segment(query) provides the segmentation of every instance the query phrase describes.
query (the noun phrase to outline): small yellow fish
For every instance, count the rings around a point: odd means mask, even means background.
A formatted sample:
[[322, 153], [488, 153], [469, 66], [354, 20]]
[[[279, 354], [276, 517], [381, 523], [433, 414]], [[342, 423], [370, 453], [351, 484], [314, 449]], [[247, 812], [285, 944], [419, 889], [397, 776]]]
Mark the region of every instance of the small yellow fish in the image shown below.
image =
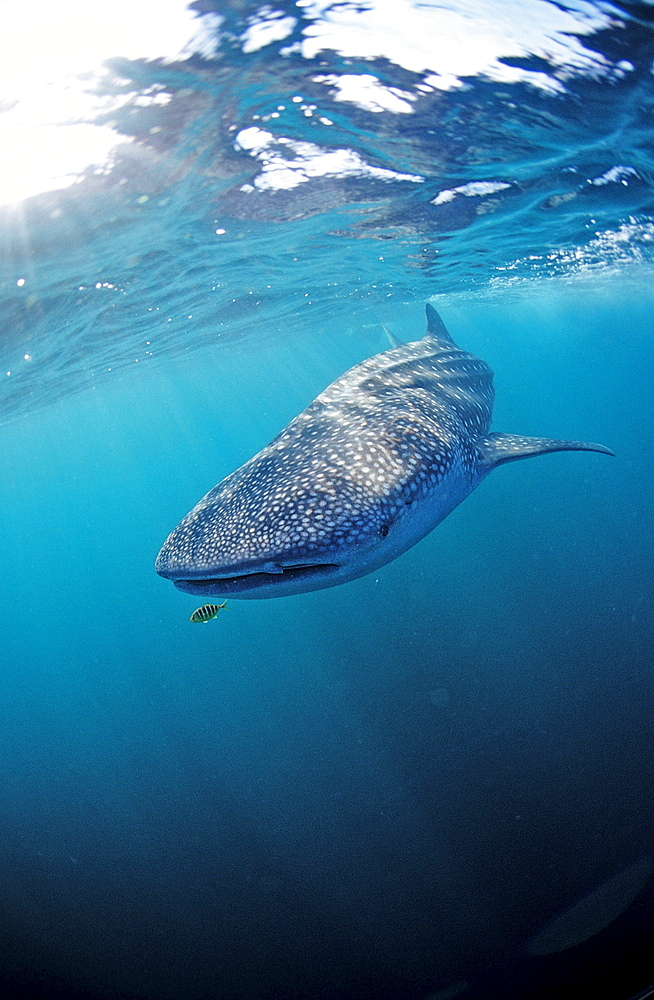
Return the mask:
[[195, 610], [190, 617], [190, 622], [193, 623], [207, 622], [215, 618], [218, 613], [221, 609], [226, 608], [227, 603], [226, 601], [219, 605], [210, 604], [203, 605]]

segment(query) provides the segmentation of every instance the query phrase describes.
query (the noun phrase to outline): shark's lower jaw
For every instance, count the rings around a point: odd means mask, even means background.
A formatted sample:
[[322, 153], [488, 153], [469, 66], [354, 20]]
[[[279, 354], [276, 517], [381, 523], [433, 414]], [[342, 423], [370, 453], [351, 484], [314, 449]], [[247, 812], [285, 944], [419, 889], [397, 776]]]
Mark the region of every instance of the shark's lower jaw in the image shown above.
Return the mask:
[[339, 581], [330, 579], [342, 569], [338, 564], [327, 563], [284, 566], [273, 572], [255, 572], [236, 575], [214, 576], [203, 578], [173, 578], [174, 585], [181, 591], [200, 596], [249, 597], [255, 598], [281, 596], [328, 587]]

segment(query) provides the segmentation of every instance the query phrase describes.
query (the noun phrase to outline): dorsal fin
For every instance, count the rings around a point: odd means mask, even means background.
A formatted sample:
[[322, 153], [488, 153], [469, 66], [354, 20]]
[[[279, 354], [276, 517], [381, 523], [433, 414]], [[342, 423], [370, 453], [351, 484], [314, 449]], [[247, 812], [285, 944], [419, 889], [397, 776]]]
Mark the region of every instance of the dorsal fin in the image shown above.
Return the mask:
[[443, 321], [438, 312], [428, 302], [426, 305], [427, 331], [427, 336], [430, 336], [442, 342], [456, 346]]
[[401, 346], [400, 342], [397, 339], [394, 335], [385, 324], [381, 324], [391, 348], [395, 348]]

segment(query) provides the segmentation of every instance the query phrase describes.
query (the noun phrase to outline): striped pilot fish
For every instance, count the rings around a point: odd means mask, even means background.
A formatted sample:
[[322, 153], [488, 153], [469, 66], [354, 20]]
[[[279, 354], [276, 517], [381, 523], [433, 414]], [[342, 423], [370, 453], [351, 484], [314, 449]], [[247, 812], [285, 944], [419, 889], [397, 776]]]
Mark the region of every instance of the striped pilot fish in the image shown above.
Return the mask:
[[213, 604], [206, 604], [196, 609], [191, 615], [189, 621], [192, 623], [202, 623], [207, 622], [216, 617], [220, 610], [226, 607], [226, 601], [219, 605]]

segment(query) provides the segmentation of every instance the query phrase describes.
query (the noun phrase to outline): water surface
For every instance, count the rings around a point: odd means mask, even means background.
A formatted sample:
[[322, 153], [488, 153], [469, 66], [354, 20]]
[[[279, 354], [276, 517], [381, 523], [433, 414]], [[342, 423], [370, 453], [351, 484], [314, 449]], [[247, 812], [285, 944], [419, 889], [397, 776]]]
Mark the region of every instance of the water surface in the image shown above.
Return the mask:
[[[341, 4], [309, 1], [265, 7], [249, 2], [117, 6], [106, 20], [74, 3], [57, 15], [5, 3], [4, 54], [0, 134], [9, 153], [0, 184], [0, 415], [3, 629], [0, 979], [11, 996], [340, 1000], [573, 996], [617, 971], [625, 999], [651, 982], [652, 900], [652, 462], [653, 45], [650, 4], [413, 2]], [[602, 441], [617, 455], [560, 454], [501, 468], [421, 544], [379, 572], [340, 588], [273, 601], [234, 602], [207, 626], [187, 623], [195, 602], [154, 575], [153, 560], [167, 533], [206, 490], [254, 453], [346, 368], [386, 347], [383, 323], [402, 341], [423, 335], [425, 300], [434, 301], [458, 344], [488, 361], [496, 374], [495, 430]], [[76, 44], [65, 54], [54, 31]]]

